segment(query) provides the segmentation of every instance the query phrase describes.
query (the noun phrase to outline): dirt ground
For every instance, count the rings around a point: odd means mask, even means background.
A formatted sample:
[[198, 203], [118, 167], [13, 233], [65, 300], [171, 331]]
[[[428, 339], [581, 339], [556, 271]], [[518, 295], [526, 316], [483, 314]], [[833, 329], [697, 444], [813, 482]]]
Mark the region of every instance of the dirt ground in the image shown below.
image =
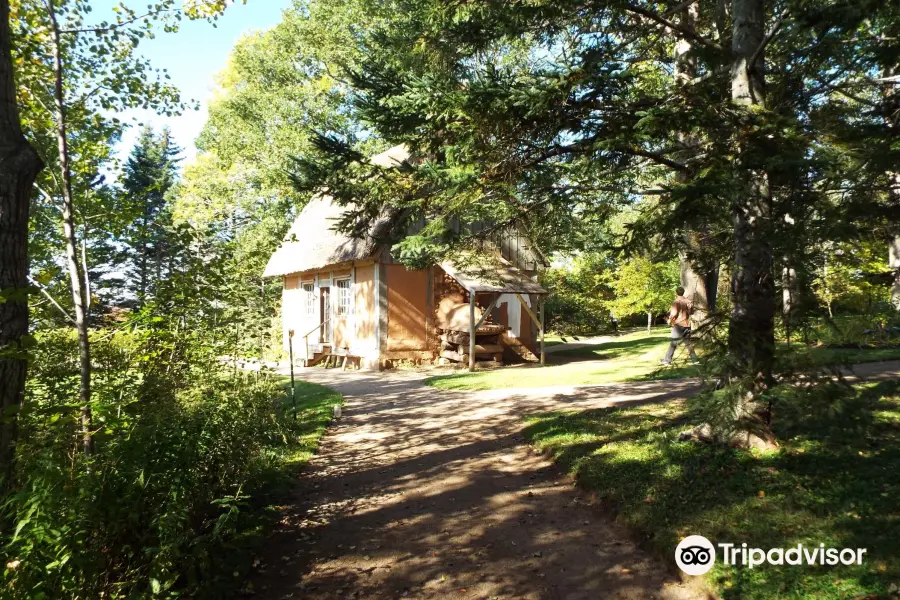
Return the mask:
[[[662, 561], [643, 552], [629, 535], [542, 455], [532, 452], [521, 435], [524, 415], [559, 409], [582, 410], [618, 404], [657, 402], [691, 395], [698, 387], [694, 381], [668, 381], [480, 392], [449, 392], [425, 387], [419, 373], [381, 374], [312, 369], [301, 372], [302, 378], [334, 388], [346, 396], [344, 414], [324, 438], [320, 451], [300, 478], [293, 499], [258, 562], [255, 576], [246, 584], [257, 598], [366, 598], [677, 599], [708, 598], [698, 584], [681, 583], [673, 561]], [[900, 363], [883, 363], [892, 366], [895, 376], [900, 375]]]

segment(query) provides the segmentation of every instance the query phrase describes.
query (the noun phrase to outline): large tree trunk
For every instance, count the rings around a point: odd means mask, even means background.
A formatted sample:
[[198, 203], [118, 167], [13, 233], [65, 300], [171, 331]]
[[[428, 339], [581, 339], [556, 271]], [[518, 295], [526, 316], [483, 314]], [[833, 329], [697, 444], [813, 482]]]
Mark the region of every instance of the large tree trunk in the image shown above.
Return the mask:
[[62, 207], [63, 227], [66, 249], [66, 262], [70, 280], [74, 307], [74, 315], [79, 343], [80, 384], [79, 389], [79, 402], [82, 406], [81, 416], [84, 451], [89, 454], [92, 450], [92, 436], [90, 431], [92, 418], [90, 405], [91, 397], [91, 364], [85, 281], [78, 258], [71, 173], [67, 137], [66, 105], [64, 97], [62, 52], [59, 28], [55, 12], [54, 0], [47, 0], [48, 11], [52, 26], [55, 82], [54, 91], [60, 171], [63, 185], [63, 203]]
[[0, 302], [0, 478], [10, 476], [16, 433], [16, 415], [24, 397], [27, 360], [22, 349], [22, 341], [28, 332], [29, 317], [26, 293], [28, 270], [27, 252], [29, 207], [33, 183], [43, 164], [37, 153], [28, 143], [22, 132], [18, 113], [11, 53], [8, 0], [0, 0], [0, 295], [5, 301]]
[[[734, 271], [732, 279], [732, 289], [734, 305], [729, 333], [729, 349], [733, 356], [751, 368], [753, 373], [770, 374], [774, 349], [774, 285], [772, 273], [773, 260], [772, 251], [767, 236], [771, 228], [772, 204], [767, 174], [755, 165], [740, 164], [738, 168], [743, 184], [733, 206], [734, 240]], [[733, 102], [739, 105], [765, 107], [763, 57], [756, 54], [763, 40], [765, 12], [763, 0], [735, 0], [733, 4], [733, 62], [731, 72]], [[742, 153], [750, 149], [745, 147]]]
[[[679, 252], [681, 279], [681, 284], [685, 289], [685, 296], [692, 300], [694, 308], [692, 318], [699, 326], [704, 322], [708, 313], [715, 310], [718, 281], [718, 268], [704, 269], [691, 261], [688, 252]], [[674, 48], [675, 67], [674, 76], [677, 85], [688, 86], [697, 75], [697, 61], [692, 52], [692, 41], [685, 36], [677, 41]], [[689, 32], [694, 30], [699, 17], [699, 2], [695, 2], [679, 10], [680, 25]], [[684, 237], [685, 246], [695, 255], [699, 254], [703, 243], [703, 231], [693, 231], [686, 227]], [[689, 158], [698, 142], [697, 136], [687, 133], [681, 133], [678, 138], [680, 143], [686, 148], [684, 159]], [[677, 174], [680, 183], [686, 183], [691, 179], [692, 173], [682, 173]]]
[[[738, 158], [739, 187], [733, 205], [734, 247], [734, 264], [732, 278], [733, 307], [729, 331], [728, 350], [739, 369], [748, 368], [750, 374], [766, 382], [770, 380], [774, 356], [774, 334], [775, 290], [773, 274], [773, 252], [768, 238], [771, 230], [772, 204], [767, 174], [757, 164], [747, 164], [751, 141], [745, 141]], [[745, 107], [765, 107], [763, 58], [759, 49], [763, 40], [765, 13], [763, 0], [733, 0], [733, 28], [731, 80], [733, 103]], [[752, 118], [752, 113], [748, 109], [746, 118]]]

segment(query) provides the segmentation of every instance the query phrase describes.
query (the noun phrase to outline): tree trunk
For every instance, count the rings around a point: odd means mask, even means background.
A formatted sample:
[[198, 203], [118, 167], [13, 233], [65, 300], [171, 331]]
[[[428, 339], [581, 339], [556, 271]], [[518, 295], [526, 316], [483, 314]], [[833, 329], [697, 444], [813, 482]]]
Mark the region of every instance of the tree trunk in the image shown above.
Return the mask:
[[19, 120], [12, 62], [9, 22], [9, 0], [0, 0], [0, 295], [4, 300], [0, 305], [0, 479], [10, 477], [16, 434], [16, 422], [18, 410], [24, 398], [27, 361], [22, 347], [23, 339], [28, 333], [29, 318], [27, 296], [28, 259], [27, 254], [29, 207], [33, 183], [43, 164], [39, 156], [24, 137]]
[[782, 317], [788, 344], [790, 345], [793, 320], [794, 315], [796, 311], [800, 296], [800, 291], [796, 269], [790, 266], [785, 266], [782, 270]]
[[[691, 262], [687, 252], [679, 252], [681, 279], [681, 284], [685, 289], [685, 296], [691, 300], [695, 309], [691, 319], [700, 324], [704, 322], [708, 313], [715, 310], [718, 281], [718, 267], [708, 270], [699, 268]], [[676, 41], [674, 53], [675, 62], [674, 77], [677, 85], [686, 85], [697, 76], [697, 59], [692, 53], [692, 41], [685, 36]], [[699, 17], [699, 2], [695, 2], [679, 10], [680, 26], [689, 31], [693, 31]], [[685, 227], [684, 244], [695, 253], [701, 249], [703, 231], [693, 231]], [[696, 135], [681, 132], [678, 137], [680, 143], [686, 148], [684, 159], [688, 159], [695, 152], [689, 148], [695, 147], [699, 141]], [[680, 172], [677, 176], [680, 184], [688, 183], [692, 177], [692, 173]]]
[[[883, 97], [884, 105], [885, 125], [892, 139], [896, 140], [900, 133], [900, 118], [897, 113], [900, 109], [900, 93], [895, 86], [889, 85], [884, 87]], [[895, 235], [889, 243], [888, 254], [888, 260], [889, 268], [895, 271], [894, 279], [891, 292], [891, 302], [897, 310], [900, 310], [900, 232], [895, 231]], [[889, 199], [894, 206], [900, 205], [900, 192], [894, 186], [900, 185], [900, 175], [896, 172], [888, 172], [888, 179], [889, 186], [888, 193]], [[894, 65], [889, 65], [882, 69], [882, 76], [888, 78], [897, 75], [898, 67]]]
[[681, 274], [680, 278], [681, 286], [685, 288], [685, 296], [692, 301], [694, 309], [692, 320], [700, 326], [704, 323], [709, 312], [716, 311], [717, 291], [719, 279], [719, 271], [718, 266], [705, 273], [700, 274], [695, 271], [691, 262], [684, 253], [680, 253]]
[[894, 280], [892, 287], [891, 301], [895, 308], [900, 310], [900, 237], [895, 237], [889, 245], [889, 267], [895, 271]]
[[74, 218], [74, 208], [71, 173], [67, 137], [66, 105], [64, 97], [63, 80], [64, 74], [59, 26], [56, 18], [54, 0], [47, 0], [48, 11], [52, 26], [55, 82], [54, 91], [60, 171], [63, 185], [63, 204], [62, 209], [63, 227], [66, 249], [66, 260], [73, 298], [75, 322], [79, 343], [80, 382], [79, 391], [79, 401], [82, 406], [81, 417], [84, 453], [91, 454], [93, 443], [90, 431], [92, 418], [90, 405], [91, 397], [91, 366], [89, 336], [86, 308], [87, 304], [85, 283], [78, 257]]
[[[734, 248], [734, 271], [732, 275], [733, 308], [729, 330], [728, 349], [739, 371], [748, 368], [750, 376], [761, 377], [764, 382], [770, 381], [774, 356], [774, 330], [775, 290], [773, 274], [773, 254], [769, 238], [771, 228], [772, 204], [767, 174], [759, 167], [751, 163], [752, 140], [742, 142], [737, 168], [741, 185], [733, 204]], [[763, 58], [758, 50], [764, 37], [765, 10], [763, 0], [733, 0], [733, 30], [731, 78], [733, 103], [746, 107], [765, 107]], [[745, 118], [752, 119], [754, 114], [748, 109]], [[755, 57], [754, 65], [749, 63]]]
[[652, 312], [648, 311], [647, 315], [648, 319], [647, 324], [647, 333], [650, 334], [652, 333], [653, 316]]

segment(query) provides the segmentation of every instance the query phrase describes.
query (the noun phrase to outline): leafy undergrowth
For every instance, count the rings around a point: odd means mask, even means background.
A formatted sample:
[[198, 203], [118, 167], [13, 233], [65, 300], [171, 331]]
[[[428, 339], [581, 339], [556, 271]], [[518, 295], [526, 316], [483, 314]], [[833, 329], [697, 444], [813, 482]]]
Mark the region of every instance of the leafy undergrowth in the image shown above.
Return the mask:
[[621, 409], [605, 409], [569, 414], [548, 414], [529, 418], [526, 434], [535, 446], [556, 458], [586, 488], [596, 491], [602, 502], [674, 568], [674, 549], [680, 539], [690, 534], [703, 535], [715, 543], [728, 542], [766, 549], [794, 547], [800, 542], [805, 546], [868, 549], [861, 566], [759, 566], [753, 569], [723, 566], [720, 559], [706, 578], [724, 598], [893, 598], [900, 582], [900, 385], [892, 381], [839, 393], [783, 393], [776, 405], [776, 432], [783, 442], [780, 450], [755, 453], [676, 440], [679, 432], [694, 423], [684, 404], [676, 403]]
[[0, 592], [2, 598], [219, 598], [232, 596], [276, 515], [273, 505], [287, 497], [293, 473], [310, 458], [331, 417], [332, 406], [343, 401], [340, 395], [321, 386], [301, 382], [297, 389], [297, 419], [282, 377], [240, 373], [222, 366], [205, 346], [183, 332], [147, 331], [108, 333], [94, 344], [93, 453], [83, 453], [77, 399], [78, 374], [74, 335], [67, 331], [41, 333], [30, 372], [28, 401], [20, 414], [14, 490], [3, 497], [1, 536], [4, 558]]

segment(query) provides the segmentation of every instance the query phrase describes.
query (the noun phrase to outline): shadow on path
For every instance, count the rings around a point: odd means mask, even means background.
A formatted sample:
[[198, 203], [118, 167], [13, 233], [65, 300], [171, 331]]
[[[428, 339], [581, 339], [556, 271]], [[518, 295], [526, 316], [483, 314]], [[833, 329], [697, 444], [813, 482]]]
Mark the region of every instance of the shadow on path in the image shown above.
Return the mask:
[[[345, 395], [344, 417], [325, 436], [320, 451], [300, 478], [278, 529], [272, 534], [252, 586], [259, 598], [523, 598], [527, 599], [704, 598], [705, 592], [679, 582], [672, 565], [662, 564], [637, 547], [622, 528], [595, 507], [544, 457], [530, 451], [521, 434], [524, 415], [547, 411], [582, 410], [684, 398], [696, 392], [700, 385], [694, 380], [655, 381], [591, 386], [459, 392], [437, 390], [421, 384], [424, 374], [399, 372], [390, 374], [304, 370], [302, 378], [331, 387]], [[900, 363], [882, 363], [879, 367], [861, 365], [862, 376], [883, 376], [887, 372], [900, 373]]]

